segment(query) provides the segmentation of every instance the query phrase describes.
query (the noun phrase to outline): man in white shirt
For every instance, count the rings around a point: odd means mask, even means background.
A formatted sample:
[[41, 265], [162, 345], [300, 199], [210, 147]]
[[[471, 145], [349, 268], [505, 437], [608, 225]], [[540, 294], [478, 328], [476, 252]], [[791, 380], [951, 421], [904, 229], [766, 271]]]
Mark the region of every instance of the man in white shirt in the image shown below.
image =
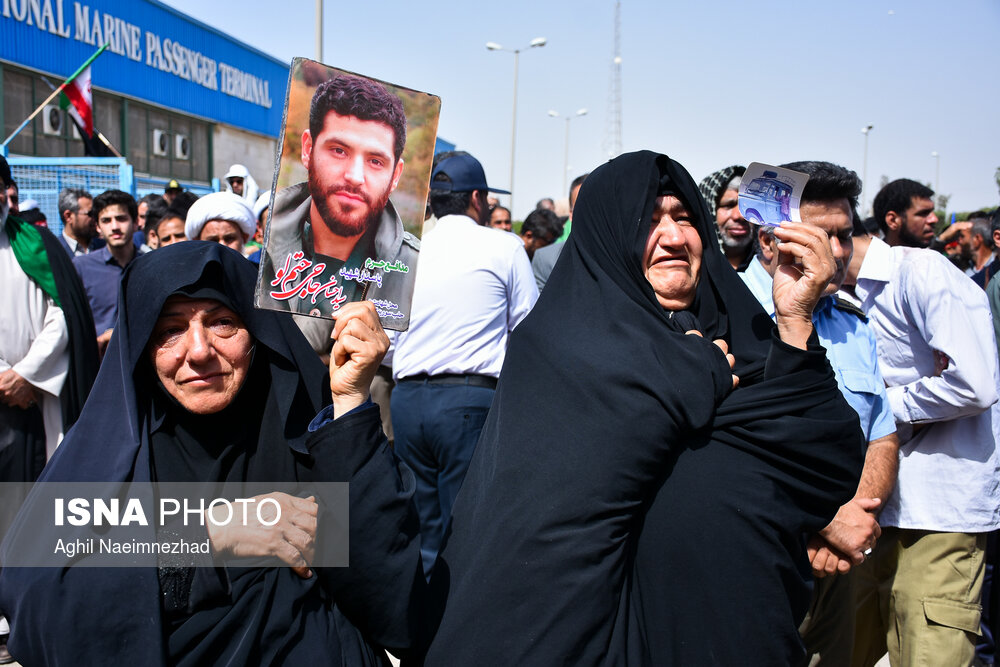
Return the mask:
[[[895, 247], [864, 234], [854, 238], [854, 256], [845, 283], [848, 293], [866, 313], [877, 338], [879, 362], [900, 438], [900, 459], [897, 483], [879, 518], [883, 533], [869, 560], [856, 569], [858, 615], [853, 665], [872, 665], [888, 650], [891, 664], [967, 665], [972, 662], [979, 626], [986, 534], [1000, 526], [1000, 464], [995, 447], [1000, 431], [997, 358], [986, 295], [939, 253], [901, 243]], [[910, 237], [928, 236], [916, 229], [908, 230]], [[898, 224], [892, 238], [901, 241]]]
[[429, 575], [444, 537], [455, 496], [462, 483], [492, 400], [503, 361], [510, 331], [526, 316], [539, 295], [523, 244], [517, 236], [485, 226], [490, 216], [486, 192], [507, 192], [488, 187], [481, 163], [465, 152], [439, 154], [431, 179], [430, 203], [438, 223], [421, 240], [421, 259], [417, 269], [409, 330], [397, 336], [392, 360], [393, 376], [397, 383], [390, 400], [396, 452], [414, 471], [418, 485], [414, 499], [420, 516], [424, 570]]
[[877, 194], [872, 204], [874, 217], [880, 228], [886, 243], [891, 246], [904, 246], [920, 248], [928, 248], [935, 239], [935, 229], [938, 219], [934, 213], [933, 190], [911, 179], [897, 179], [884, 186]]

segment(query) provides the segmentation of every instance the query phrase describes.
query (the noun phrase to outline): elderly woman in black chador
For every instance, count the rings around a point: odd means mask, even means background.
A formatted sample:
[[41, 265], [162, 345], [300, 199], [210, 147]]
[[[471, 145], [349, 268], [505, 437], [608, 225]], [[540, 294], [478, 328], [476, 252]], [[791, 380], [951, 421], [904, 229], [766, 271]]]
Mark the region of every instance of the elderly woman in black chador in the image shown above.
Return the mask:
[[416, 516], [411, 506], [412, 474], [398, 465], [381, 430], [378, 409], [367, 400], [368, 386], [389, 343], [369, 303], [349, 304], [337, 319], [330, 376], [291, 321], [278, 314], [252, 308], [256, 268], [237, 253], [217, 243], [186, 242], [138, 258], [123, 277], [119, 320], [98, 378], [81, 417], [43, 473], [41, 481], [236, 482], [350, 481], [350, 568], [309, 568], [309, 558], [322, 536], [316, 534], [317, 505], [311, 499], [280, 495], [281, 521], [259, 539], [243, 538], [237, 547], [228, 530], [208, 529], [214, 552], [277, 557], [293, 567], [36, 568], [6, 568], [0, 576], [0, 606], [12, 625], [10, 651], [25, 665], [117, 664], [128, 665], [385, 665], [384, 647], [404, 652], [411, 643], [412, 604], [423, 588]]
[[778, 325], [773, 324], [722, 257], [707, 209], [687, 171], [665, 156], [644, 152], [624, 155], [594, 171], [583, 187], [574, 214], [574, 231], [536, 307], [513, 334], [496, 397], [455, 508], [450, 537], [430, 581], [443, 605], [443, 615], [426, 657], [426, 665], [671, 665], [796, 664], [804, 654], [795, 630], [807, 608], [805, 534], [822, 529], [854, 491], [862, 462], [862, 439], [857, 417], [838, 392], [834, 376], [812, 331], [811, 312], [835, 268], [824, 236], [799, 223], [775, 230], [787, 262], [773, 281]]

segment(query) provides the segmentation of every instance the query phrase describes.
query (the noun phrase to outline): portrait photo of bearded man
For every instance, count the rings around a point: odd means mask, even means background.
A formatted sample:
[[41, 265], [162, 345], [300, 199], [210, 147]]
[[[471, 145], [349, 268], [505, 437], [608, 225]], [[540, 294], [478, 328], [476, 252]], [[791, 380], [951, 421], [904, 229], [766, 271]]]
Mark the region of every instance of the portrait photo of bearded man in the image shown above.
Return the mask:
[[[361, 300], [374, 301], [384, 328], [399, 330], [407, 329], [420, 241], [415, 234], [407, 230], [390, 197], [400, 184], [404, 169], [403, 153], [407, 138], [407, 118], [402, 100], [379, 81], [330, 69], [333, 75], [316, 86], [309, 105], [308, 128], [302, 131], [298, 161], [306, 171], [308, 180], [277, 189], [267, 230], [258, 286], [257, 306], [317, 317], [331, 317], [346, 303]], [[290, 138], [299, 136], [286, 118], [283, 162], [279, 173], [286, 174]]]

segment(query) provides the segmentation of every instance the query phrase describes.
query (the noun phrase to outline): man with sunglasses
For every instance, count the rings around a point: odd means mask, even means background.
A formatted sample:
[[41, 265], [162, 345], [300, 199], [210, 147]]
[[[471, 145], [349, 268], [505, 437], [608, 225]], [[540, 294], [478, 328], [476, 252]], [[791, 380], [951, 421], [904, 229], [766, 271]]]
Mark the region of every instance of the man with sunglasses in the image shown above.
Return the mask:
[[96, 220], [93, 214], [93, 196], [86, 190], [71, 188], [63, 188], [59, 194], [58, 205], [59, 215], [63, 225], [63, 232], [59, 237], [59, 241], [71, 258], [85, 254], [103, 247], [104, 241], [99, 237]]

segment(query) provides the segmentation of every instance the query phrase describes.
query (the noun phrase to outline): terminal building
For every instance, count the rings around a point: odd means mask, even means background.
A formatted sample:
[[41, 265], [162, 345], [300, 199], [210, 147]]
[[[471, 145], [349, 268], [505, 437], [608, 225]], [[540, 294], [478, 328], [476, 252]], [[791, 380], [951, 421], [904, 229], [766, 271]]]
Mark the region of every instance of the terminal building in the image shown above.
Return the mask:
[[[219, 188], [219, 180], [234, 162], [245, 165], [263, 189], [270, 186], [290, 65], [154, 0], [3, 0], [0, 15], [0, 120], [5, 140], [57, 87], [106, 42], [110, 45], [91, 65], [94, 126], [123, 157], [130, 168], [134, 194], [160, 192], [171, 178], [199, 194]], [[5, 146], [20, 184], [16, 158], [84, 158], [86, 149], [77, 128], [60, 106], [58, 96]], [[42, 208], [51, 223], [58, 217], [53, 205]], [[66, 165], [83, 164], [77, 160], [64, 160]]]
[[[263, 191], [271, 186], [289, 73], [289, 65], [155, 0], [2, 0], [0, 14], [0, 123], [5, 141], [44, 100], [106, 42], [109, 47], [91, 64], [94, 129], [123, 157], [118, 161], [88, 157], [84, 140], [56, 97], [0, 151], [8, 157], [23, 199], [35, 198], [54, 233], [62, 231], [57, 209], [58, 191], [64, 187], [81, 187], [95, 194], [114, 186], [139, 196], [161, 192], [171, 178], [198, 195], [219, 189], [231, 164], [244, 164]], [[455, 146], [438, 138], [436, 151], [451, 150]]]

